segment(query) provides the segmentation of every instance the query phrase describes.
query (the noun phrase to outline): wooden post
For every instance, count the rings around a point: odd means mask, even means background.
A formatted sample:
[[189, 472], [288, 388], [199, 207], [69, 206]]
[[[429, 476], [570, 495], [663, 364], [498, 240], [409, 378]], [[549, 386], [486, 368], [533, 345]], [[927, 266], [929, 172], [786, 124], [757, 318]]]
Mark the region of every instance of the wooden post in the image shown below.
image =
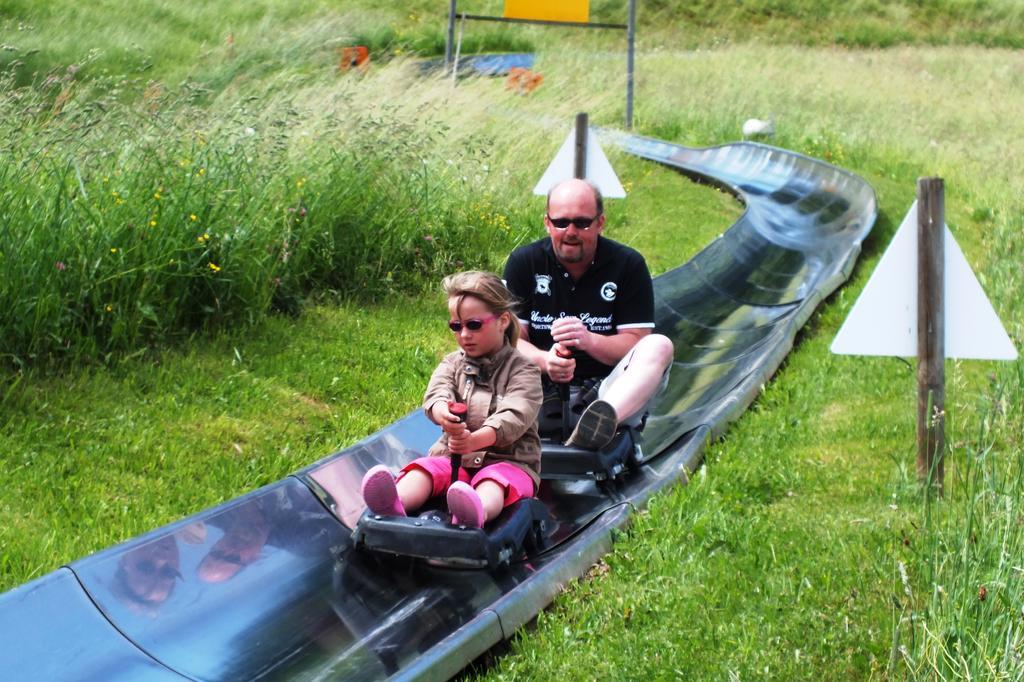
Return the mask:
[[942, 178], [919, 178], [917, 190], [918, 231], [918, 315], [917, 319], [918, 339], [918, 373], [917, 472], [922, 481], [937, 488], [942, 493], [944, 482], [944, 361], [945, 357], [944, 340], [944, 184]]
[[587, 155], [588, 121], [588, 114], [584, 112], [577, 113], [575, 127], [575, 146], [574, 169], [574, 178], [581, 179], [586, 179]]

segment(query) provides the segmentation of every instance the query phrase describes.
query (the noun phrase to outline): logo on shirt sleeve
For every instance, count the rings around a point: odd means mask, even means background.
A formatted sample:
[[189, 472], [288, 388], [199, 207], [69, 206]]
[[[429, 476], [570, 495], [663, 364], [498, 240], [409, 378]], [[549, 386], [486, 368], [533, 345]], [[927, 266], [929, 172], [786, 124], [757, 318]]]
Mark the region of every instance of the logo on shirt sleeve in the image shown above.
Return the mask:
[[535, 293], [542, 295], [551, 295], [550, 286], [552, 277], [548, 275], [539, 274], [535, 276], [536, 286]]
[[615, 282], [608, 281], [600, 288], [600, 294], [603, 299], [608, 302], [611, 302], [615, 300], [617, 291], [617, 286]]

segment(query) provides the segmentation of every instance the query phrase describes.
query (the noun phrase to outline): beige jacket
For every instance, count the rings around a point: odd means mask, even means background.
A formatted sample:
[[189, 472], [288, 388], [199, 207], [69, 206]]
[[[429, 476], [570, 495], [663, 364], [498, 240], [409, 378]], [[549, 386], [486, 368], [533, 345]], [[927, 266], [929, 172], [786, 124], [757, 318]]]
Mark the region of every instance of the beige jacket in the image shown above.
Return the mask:
[[[507, 343], [492, 356], [484, 358], [469, 358], [461, 350], [448, 354], [432, 374], [422, 406], [431, 420], [430, 409], [437, 401], [454, 401], [466, 403], [468, 407], [466, 425], [472, 432], [488, 425], [496, 430], [496, 442], [488, 450], [462, 455], [462, 466], [468, 469], [478, 469], [489, 464], [506, 461], [516, 465], [530, 475], [535, 485], [539, 485], [541, 451], [537, 425], [537, 417], [543, 398], [540, 370], [536, 366]], [[429, 456], [450, 456], [445, 433], [428, 451]]]

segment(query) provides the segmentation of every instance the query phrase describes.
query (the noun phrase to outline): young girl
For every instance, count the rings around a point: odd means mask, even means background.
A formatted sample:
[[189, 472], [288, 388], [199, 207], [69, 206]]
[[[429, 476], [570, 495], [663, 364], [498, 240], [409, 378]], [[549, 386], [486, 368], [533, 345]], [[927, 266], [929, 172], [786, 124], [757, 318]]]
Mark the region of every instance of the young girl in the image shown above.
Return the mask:
[[[461, 350], [446, 355], [431, 377], [422, 406], [428, 417], [443, 428], [443, 434], [425, 456], [412, 462], [399, 473], [397, 481], [383, 464], [369, 469], [362, 482], [362, 495], [369, 509], [376, 514], [404, 515], [421, 507], [428, 499], [447, 493], [447, 503], [456, 523], [477, 528], [498, 515], [502, 509], [520, 499], [534, 496], [538, 483], [541, 452], [536, 420], [543, 396], [539, 369], [515, 349], [520, 325], [512, 309], [514, 299], [499, 278], [491, 273], [472, 271], [448, 276], [442, 283], [448, 299], [449, 325]], [[451, 454], [461, 456], [458, 482], [452, 483]], [[457, 402], [469, 407], [464, 421], [449, 408]]]

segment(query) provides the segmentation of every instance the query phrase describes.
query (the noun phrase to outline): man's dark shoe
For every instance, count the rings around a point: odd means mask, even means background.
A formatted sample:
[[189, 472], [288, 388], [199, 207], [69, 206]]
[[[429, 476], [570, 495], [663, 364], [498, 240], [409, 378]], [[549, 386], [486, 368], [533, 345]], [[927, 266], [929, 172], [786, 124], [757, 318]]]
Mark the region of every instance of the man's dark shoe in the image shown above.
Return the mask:
[[568, 445], [588, 449], [600, 449], [609, 443], [613, 438], [617, 428], [618, 420], [615, 410], [608, 402], [601, 400], [595, 400], [583, 412], [573, 432], [566, 443]]

